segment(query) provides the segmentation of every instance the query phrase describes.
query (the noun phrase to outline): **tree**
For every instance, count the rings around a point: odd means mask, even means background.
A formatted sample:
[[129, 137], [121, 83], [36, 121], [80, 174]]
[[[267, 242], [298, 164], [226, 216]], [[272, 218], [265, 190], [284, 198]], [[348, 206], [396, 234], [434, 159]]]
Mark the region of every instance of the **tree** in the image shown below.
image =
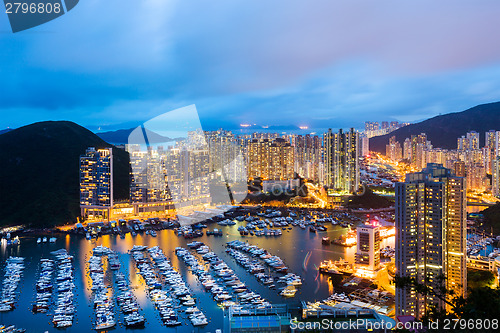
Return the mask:
[[[423, 284], [419, 283], [413, 278], [407, 277], [395, 276], [395, 282], [396, 288], [414, 288], [417, 293], [421, 295], [437, 297], [450, 307], [450, 312], [443, 309], [430, 307], [425, 317], [420, 319], [425, 325], [439, 320], [441, 323], [445, 318], [452, 319], [500, 319], [500, 287], [492, 288], [482, 286], [468, 289], [467, 297], [455, 296], [452, 291], [445, 288], [443, 282], [445, 277], [441, 276], [434, 284]], [[461, 330], [454, 330], [458, 332]]]

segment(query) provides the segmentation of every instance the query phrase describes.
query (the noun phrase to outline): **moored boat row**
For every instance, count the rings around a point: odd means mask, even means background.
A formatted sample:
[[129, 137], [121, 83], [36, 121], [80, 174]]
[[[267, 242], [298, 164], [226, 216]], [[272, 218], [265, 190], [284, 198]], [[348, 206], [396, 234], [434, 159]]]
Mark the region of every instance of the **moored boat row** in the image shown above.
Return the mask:
[[271, 254], [267, 251], [255, 245], [251, 245], [247, 243], [236, 240], [227, 243], [228, 251], [227, 252], [239, 261], [243, 262], [246, 268], [258, 278], [261, 282], [270, 286], [274, 286], [274, 279], [270, 276], [266, 274], [260, 269], [261, 265], [258, 265], [259, 260], [252, 260], [248, 257], [244, 257], [242, 252], [246, 252], [252, 256], [261, 260], [275, 272], [285, 274], [277, 279], [277, 283], [282, 283], [288, 285], [282, 289], [280, 295], [287, 297], [294, 297], [297, 290], [296, 287], [302, 284], [301, 276], [288, 272], [288, 268], [280, 257]]
[[[114, 327], [116, 323], [113, 306], [113, 301], [110, 295], [110, 291], [104, 280], [103, 257], [94, 255], [88, 260], [89, 269], [89, 275], [91, 279], [91, 289], [93, 293], [93, 303], [96, 321], [94, 326], [95, 330], [105, 330]], [[97, 252], [95, 247], [93, 253], [97, 253], [102, 254], [107, 254], [111, 253], [111, 250], [104, 250], [102, 246]]]
[[155, 263], [156, 268], [160, 271], [160, 275], [163, 277], [170, 287], [171, 295], [172, 293], [177, 300], [172, 303], [178, 302], [188, 316], [188, 318], [193, 326], [203, 326], [208, 324], [208, 319], [204, 313], [197, 307], [196, 300], [192, 295], [191, 291], [181, 276], [172, 266], [170, 262], [159, 247], [154, 247], [148, 250]]
[[33, 305], [33, 313], [45, 313], [48, 311], [52, 295], [53, 287], [53, 283], [54, 261], [52, 260], [42, 258], [40, 261], [39, 275], [38, 279], [36, 283], [36, 297], [35, 301]]
[[115, 272], [115, 281], [117, 288], [120, 292], [116, 297], [118, 305], [124, 316], [124, 322], [126, 327], [145, 327], [145, 319], [143, 315], [139, 312], [140, 309], [135, 297], [130, 287], [128, 279], [126, 278], [124, 274], [120, 272]]
[[24, 264], [24, 257], [9, 257], [6, 262], [4, 277], [2, 288], [0, 306], [0, 312], [5, 312], [10, 311], [14, 309], [18, 293], [17, 289], [21, 279], [22, 273], [25, 267]]
[[54, 313], [52, 322], [56, 328], [65, 328], [73, 325], [74, 316], [76, 309], [74, 302], [74, 293], [73, 291], [74, 287], [73, 256], [70, 255], [63, 249], [51, 253], [56, 256], [56, 271], [57, 297], [55, 303]]

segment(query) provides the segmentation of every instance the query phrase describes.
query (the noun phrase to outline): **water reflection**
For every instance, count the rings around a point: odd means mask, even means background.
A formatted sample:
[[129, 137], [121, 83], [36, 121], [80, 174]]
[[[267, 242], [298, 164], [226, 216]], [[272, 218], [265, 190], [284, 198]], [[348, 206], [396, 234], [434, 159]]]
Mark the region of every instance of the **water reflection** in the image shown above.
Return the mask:
[[[213, 331], [223, 327], [223, 314], [211, 297], [199, 284], [196, 278], [173, 252], [177, 246], [185, 247], [191, 240], [176, 236], [172, 230], [158, 231], [157, 237], [140, 234], [133, 236], [127, 233], [123, 239], [117, 236], [109, 235], [90, 241], [81, 236], [67, 235], [59, 237], [56, 244], [36, 244], [36, 239], [40, 236], [22, 238], [22, 244], [17, 247], [7, 247], [6, 242], [2, 241], [0, 258], [4, 259], [10, 255], [25, 256], [30, 263], [27, 267], [21, 284], [23, 288], [17, 309], [9, 313], [1, 313], [0, 318], [2, 324], [13, 324], [26, 328], [28, 332], [36, 332], [40, 331], [57, 332], [43, 316], [33, 314], [29, 309], [34, 296], [33, 286], [40, 257], [51, 258], [50, 252], [64, 247], [75, 259], [75, 281], [78, 298], [77, 323], [66, 332], [90, 332], [92, 318], [94, 318], [93, 309], [90, 305], [91, 291], [89, 287], [91, 282], [87, 270], [87, 262], [95, 246], [104, 245], [118, 253], [122, 265], [120, 269], [129, 279], [134, 294], [143, 310], [147, 320], [146, 331], [186, 332], [199, 331], [191, 326], [183, 326], [176, 329], [167, 328], [162, 325], [145, 291], [145, 285], [136, 268], [128, 252], [134, 245], [159, 246], [193, 290], [195, 295], [200, 301], [203, 309], [211, 319], [211, 323], [198, 332]], [[356, 247], [346, 247], [335, 245], [322, 245], [321, 238], [328, 235], [331, 239], [335, 239], [346, 233], [346, 229], [336, 226], [329, 226], [328, 231], [315, 233], [295, 227], [291, 230], [285, 229], [281, 237], [261, 237], [253, 236], [241, 237], [236, 226], [222, 227], [224, 237], [204, 236], [196, 240], [204, 242], [232, 268], [249, 287], [273, 303], [284, 303], [296, 305], [299, 300], [312, 301], [325, 299], [333, 292], [335, 283], [327, 276], [318, 273], [317, 267], [321, 261], [345, 259], [353, 263]], [[225, 243], [235, 239], [239, 239], [266, 249], [272, 254], [280, 256], [293, 273], [300, 274], [303, 278], [303, 283], [294, 299], [285, 299], [278, 295], [279, 290], [271, 290], [257, 281], [255, 277], [240, 266], [225, 252]], [[395, 236], [381, 241], [381, 247], [394, 246]], [[104, 264], [110, 281], [112, 276], [106, 259]], [[112, 332], [125, 332], [124, 327], [117, 327]], [[210, 226], [211, 229], [219, 226]]]

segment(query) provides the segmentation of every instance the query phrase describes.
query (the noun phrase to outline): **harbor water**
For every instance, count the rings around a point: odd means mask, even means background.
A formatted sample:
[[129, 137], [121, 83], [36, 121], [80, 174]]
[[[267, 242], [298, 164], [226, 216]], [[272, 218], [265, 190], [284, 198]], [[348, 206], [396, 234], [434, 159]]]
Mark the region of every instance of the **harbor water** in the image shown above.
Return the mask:
[[[175, 235], [173, 230], [159, 230], [156, 237], [144, 234], [133, 236], [129, 233], [124, 238], [114, 235], [104, 235], [97, 239], [89, 240], [77, 235], [63, 235], [58, 237], [55, 243], [37, 243], [37, 239], [44, 236], [35, 234], [20, 236], [21, 245], [7, 247], [3, 242], [0, 254], [2, 263], [0, 273], [3, 280], [5, 269], [5, 260], [10, 256], [25, 257], [25, 266], [19, 286], [15, 309], [8, 312], [0, 312], [0, 324], [11, 325], [36, 333], [62, 331], [53, 327], [51, 309], [46, 313], [33, 314], [32, 309], [36, 294], [35, 286], [38, 275], [40, 258], [54, 259], [50, 252], [63, 248], [74, 257], [75, 304], [76, 308], [75, 319], [72, 326], [64, 330], [68, 332], [93, 332], [95, 318], [90, 287], [91, 283], [87, 270], [87, 263], [95, 247], [101, 245], [109, 248], [117, 253], [121, 264], [120, 270], [129, 278], [132, 289], [146, 319], [145, 328], [130, 329], [123, 326], [123, 317], [119, 312], [119, 308], [115, 306], [115, 313], [118, 324], [109, 331], [118, 332], [144, 331], [153, 332], [214, 332], [218, 329], [223, 329], [225, 312], [217, 304], [182, 260], [174, 254], [176, 246], [187, 248], [187, 244], [194, 240]], [[325, 300], [335, 289], [327, 276], [319, 274], [317, 268], [321, 261], [344, 259], [353, 262], [356, 247], [345, 247], [333, 244], [323, 245], [321, 239], [326, 236], [336, 240], [348, 230], [339, 226], [328, 226], [328, 231], [313, 233], [298, 227], [287, 227], [281, 236], [241, 236], [237, 230], [238, 226], [246, 224], [241, 222], [236, 225], [221, 227], [215, 224], [209, 225], [209, 229], [218, 228], [223, 230], [223, 236], [204, 236], [194, 239], [206, 244], [223, 260], [229, 265], [250, 290], [254, 291], [272, 304], [287, 304], [291, 307], [298, 307], [301, 301]], [[138, 273], [129, 251], [135, 245], [158, 246], [171, 261], [173, 266], [182, 276], [191, 290], [197, 306], [209, 318], [209, 324], [202, 327], [193, 327], [185, 314], [181, 314], [179, 320], [183, 324], [176, 327], [167, 327], [163, 325], [158, 313], [147, 295], [145, 282]], [[270, 289], [261, 283], [250, 273], [238, 264], [225, 250], [226, 243], [233, 240], [240, 240], [267, 250], [272, 254], [281, 257], [291, 272], [302, 276], [302, 284], [293, 298], [287, 298], [279, 295], [280, 289]], [[394, 236], [382, 241], [381, 247], [394, 246]], [[106, 274], [111, 277], [113, 273], [108, 269]]]

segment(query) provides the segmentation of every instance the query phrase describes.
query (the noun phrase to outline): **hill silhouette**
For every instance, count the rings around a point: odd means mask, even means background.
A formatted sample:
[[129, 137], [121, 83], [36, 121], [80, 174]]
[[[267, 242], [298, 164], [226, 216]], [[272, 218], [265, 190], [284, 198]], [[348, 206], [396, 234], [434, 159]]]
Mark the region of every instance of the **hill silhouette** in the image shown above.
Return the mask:
[[458, 138], [470, 131], [476, 131], [480, 133], [480, 147], [484, 146], [485, 137], [484, 133], [490, 130], [500, 130], [500, 102], [493, 102], [495, 103], [482, 104], [460, 112], [451, 113], [434, 117], [421, 122], [403, 127], [387, 135], [370, 138], [370, 150], [382, 153], [385, 153], [385, 147], [388, 143], [391, 136], [396, 136], [396, 140], [403, 144], [404, 140], [412, 135], [417, 135], [421, 133], [426, 133], [433, 146], [437, 148], [456, 149]]
[[[113, 146], [101, 139], [90, 131], [74, 123], [66, 121], [49, 121], [36, 123], [19, 128], [0, 135], [0, 151], [2, 155], [2, 162], [0, 166], [0, 225], [18, 225], [23, 224], [40, 227], [75, 221], [80, 212], [79, 205], [79, 158], [88, 147], [104, 148]], [[115, 200], [127, 199], [129, 195], [129, 157], [127, 152], [117, 148], [113, 148], [114, 170]]]
[[[136, 129], [132, 128], [130, 129], [122, 129], [120, 130], [97, 133], [95, 134], [105, 141], [110, 143], [117, 144], [124, 144], [128, 143], [128, 139], [130, 134]], [[173, 141], [177, 140], [167, 137], [163, 136], [147, 129], [145, 130], [149, 143], [160, 143]]]

